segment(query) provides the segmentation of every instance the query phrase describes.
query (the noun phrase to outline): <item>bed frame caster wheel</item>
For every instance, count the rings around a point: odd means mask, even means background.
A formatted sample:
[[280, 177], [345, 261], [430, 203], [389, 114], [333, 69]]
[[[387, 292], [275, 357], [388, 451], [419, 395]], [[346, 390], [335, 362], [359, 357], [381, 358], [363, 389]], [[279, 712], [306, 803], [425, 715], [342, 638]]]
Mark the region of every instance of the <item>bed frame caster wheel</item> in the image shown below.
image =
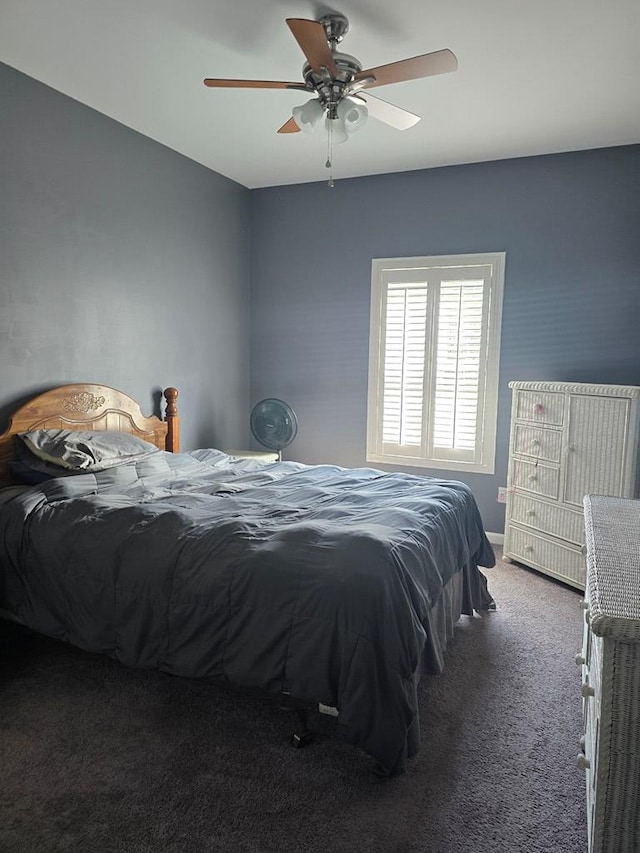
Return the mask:
[[291, 739], [291, 743], [294, 748], [301, 748], [308, 745], [313, 741], [314, 737], [313, 732], [308, 730], [300, 733], [294, 733]]
[[308, 727], [308, 714], [306, 708], [295, 708], [298, 721], [298, 730], [292, 735], [291, 742], [295, 748], [301, 748], [311, 743], [314, 738], [313, 732]]

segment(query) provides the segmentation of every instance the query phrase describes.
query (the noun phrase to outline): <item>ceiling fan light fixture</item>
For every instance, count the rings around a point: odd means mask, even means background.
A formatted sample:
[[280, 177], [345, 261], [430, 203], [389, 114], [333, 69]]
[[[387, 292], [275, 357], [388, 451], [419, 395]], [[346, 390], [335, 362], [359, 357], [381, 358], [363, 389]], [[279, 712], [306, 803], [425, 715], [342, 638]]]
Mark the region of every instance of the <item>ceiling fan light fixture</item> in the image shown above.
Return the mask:
[[330, 141], [333, 145], [345, 143], [349, 136], [344, 123], [342, 119], [338, 117], [334, 119], [327, 117], [325, 121], [325, 125]]
[[324, 108], [319, 99], [311, 99], [302, 105], [294, 107], [292, 111], [292, 115], [293, 119], [300, 129], [309, 134], [313, 133], [324, 113]]
[[363, 104], [356, 103], [348, 98], [344, 98], [339, 104], [337, 108], [338, 117], [348, 134], [354, 133], [358, 130], [366, 123], [368, 116], [368, 108]]

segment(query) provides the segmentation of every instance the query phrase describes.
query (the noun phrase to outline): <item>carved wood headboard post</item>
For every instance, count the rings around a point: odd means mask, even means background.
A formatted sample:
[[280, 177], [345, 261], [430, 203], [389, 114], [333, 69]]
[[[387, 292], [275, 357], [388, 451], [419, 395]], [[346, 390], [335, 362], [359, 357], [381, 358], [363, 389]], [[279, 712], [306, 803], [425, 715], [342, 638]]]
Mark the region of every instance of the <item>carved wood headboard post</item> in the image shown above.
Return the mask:
[[164, 396], [166, 400], [165, 422], [166, 420], [168, 427], [166, 439], [166, 450], [175, 453], [179, 452], [180, 446], [180, 424], [177, 406], [178, 389], [169, 386], [164, 392]]

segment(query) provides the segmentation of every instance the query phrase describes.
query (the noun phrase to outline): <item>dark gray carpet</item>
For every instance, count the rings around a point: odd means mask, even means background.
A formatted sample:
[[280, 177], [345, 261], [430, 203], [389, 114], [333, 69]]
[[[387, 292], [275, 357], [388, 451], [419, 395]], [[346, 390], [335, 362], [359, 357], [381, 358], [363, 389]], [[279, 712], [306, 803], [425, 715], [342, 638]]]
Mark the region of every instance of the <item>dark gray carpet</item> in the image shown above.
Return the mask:
[[576, 765], [581, 725], [579, 675], [573, 659], [581, 644], [580, 594], [524, 568], [501, 563], [486, 572], [498, 612], [460, 621], [448, 652], [446, 673], [425, 678], [421, 686], [422, 748], [403, 776], [381, 781], [373, 776], [371, 759], [338, 740], [333, 720], [317, 715], [311, 721], [319, 736], [311, 746], [297, 751], [287, 745], [293, 726], [291, 716], [259, 698], [242, 696], [202, 682], [181, 680], [153, 672], [126, 670], [112, 660], [84, 653], [3, 622], [0, 628], [2, 667], [0, 695], [0, 850], [7, 853], [122, 853], [231, 851], [235, 853], [468, 853], [508, 853], [550, 851], [585, 853], [584, 777]]

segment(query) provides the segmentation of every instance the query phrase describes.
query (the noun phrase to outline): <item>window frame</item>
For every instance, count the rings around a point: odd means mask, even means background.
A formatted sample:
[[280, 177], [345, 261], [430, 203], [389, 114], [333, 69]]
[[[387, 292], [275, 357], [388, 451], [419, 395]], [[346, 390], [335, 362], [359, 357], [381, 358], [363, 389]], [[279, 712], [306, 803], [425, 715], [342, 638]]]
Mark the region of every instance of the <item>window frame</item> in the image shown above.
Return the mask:
[[[366, 461], [371, 462], [442, 470], [494, 474], [496, 445], [499, 371], [503, 299], [506, 252], [481, 253], [400, 258], [372, 259]], [[478, 270], [483, 270], [482, 276], [486, 286], [486, 298], [483, 303], [482, 346], [480, 366], [481, 375], [476, 426], [476, 448], [472, 459], [450, 458], [461, 454], [450, 450], [446, 459], [433, 453], [434, 447], [429, 445], [435, 397], [433, 390], [436, 361], [437, 337], [435, 332], [439, 318], [440, 286], [444, 280], [472, 278], [473, 268], [477, 269], [474, 277], [479, 279]], [[386, 309], [389, 283], [399, 282], [427, 285], [427, 310], [424, 370], [424, 396], [422, 402], [422, 422], [428, 424], [418, 455], [415, 446], [394, 445], [394, 452], [384, 451], [383, 432], [384, 364], [386, 340]]]

